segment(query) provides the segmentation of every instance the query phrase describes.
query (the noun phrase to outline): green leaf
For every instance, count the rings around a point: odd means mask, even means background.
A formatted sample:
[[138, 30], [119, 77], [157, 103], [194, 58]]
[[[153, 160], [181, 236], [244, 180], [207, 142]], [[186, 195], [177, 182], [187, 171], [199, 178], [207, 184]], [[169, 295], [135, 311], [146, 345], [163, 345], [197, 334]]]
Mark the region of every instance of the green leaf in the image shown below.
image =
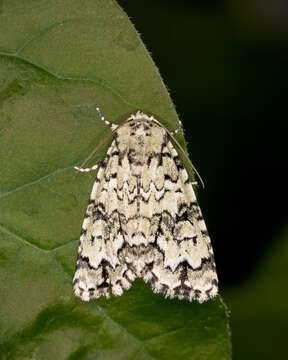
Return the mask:
[[287, 300], [288, 294], [287, 284], [288, 250], [288, 229], [287, 227], [274, 238], [272, 243], [268, 247], [264, 255], [259, 264], [255, 263], [255, 271], [249, 280], [239, 286], [225, 290], [225, 298], [232, 310], [232, 314], [233, 354], [233, 359], [237, 360], [244, 359], [262, 360], [279, 359], [285, 358], [287, 354], [287, 335], [288, 313], [288, 304]]
[[[0, 359], [78, 359], [230, 359], [230, 345], [226, 309], [219, 297], [202, 305], [185, 301], [169, 300], [153, 293], [150, 287], [139, 280], [123, 296], [109, 300], [102, 299], [86, 304], [73, 296], [72, 285], [80, 229], [95, 174], [75, 174], [73, 166], [80, 163], [110, 130], [98, 118], [95, 108], [98, 104], [106, 117], [118, 124], [138, 109], [156, 116], [169, 130], [177, 127], [177, 115], [156, 67], [128, 18], [113, 0], [30, 0], [22, 1], [4, 0], [0, 4], [0, 152], [1, 169], [0, 190]], [[93, 158], [93, 163], [103, 159], [108, 143]]]

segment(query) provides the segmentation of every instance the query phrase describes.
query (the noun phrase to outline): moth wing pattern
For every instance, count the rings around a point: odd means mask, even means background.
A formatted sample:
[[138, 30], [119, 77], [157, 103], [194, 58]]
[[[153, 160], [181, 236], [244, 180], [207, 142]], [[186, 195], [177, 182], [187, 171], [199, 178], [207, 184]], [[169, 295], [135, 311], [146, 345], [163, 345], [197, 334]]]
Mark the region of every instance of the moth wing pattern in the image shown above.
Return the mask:
[[141, 273], [144, 280], [150, 282], [154, 291], [162, 293], [167, 297], [191, 300], [193, 299], [202, 302], [215, 296], [218, 291], [218, 282], [213, 252], [207, 229], [190, 180], [186, 170], [183, 166], [178, 154], [170, 141], [162, 148], [160, 166], [156, 161], [155, 168], [148, 166], [146, 179], [153, 178], [153, 174], [157, 173], [158, 181], [158, 189], [154, 188], [154, 196], [150, 196], [150, 210], [152, 215], [150, 239], [150, 251], [146, 253], [146, 266]]
[[204, 220], [188, 175], [165, 129], [152, 118], [139, 112], [130, 117], [128, 122], [116, 131], [116, 136], [99, 168], [92, 190], [81, 233], [77, 264], [74, 279], [74, 290], [76, 295], [86, 301], [103, 296], [122, 295], [124, 289], [129, 289], [134, 279], [139, 276], [151, 284], [154, 292], [163, 294], [167, 297], [191, 300], [202, 302], [216, 296], [218, 289], [218, 283], [212, 248]]
[[123, 230], [121, 222], [125, 220], [119, 210], [119, 202], [121, 208], [122, 201], [119, 201], [118, 194], [119, 192], [116, 175], [118, 166], [118, 158], [114, 155], [118, 152], [115, 139], [111, 145], [104, 159], [100, 165], [93, 187], [82, 227], [75, 275], [74, 276], [74, 288], [75, 294], [85, 301], [102, 296], [109, 298], [111, 290], [114, 295], [121, 295], [124, 289], [129, 289], [133, 280], [135, 279], [135, 274], [130, 270], [125, 261], [126, 253], [129, 251]]

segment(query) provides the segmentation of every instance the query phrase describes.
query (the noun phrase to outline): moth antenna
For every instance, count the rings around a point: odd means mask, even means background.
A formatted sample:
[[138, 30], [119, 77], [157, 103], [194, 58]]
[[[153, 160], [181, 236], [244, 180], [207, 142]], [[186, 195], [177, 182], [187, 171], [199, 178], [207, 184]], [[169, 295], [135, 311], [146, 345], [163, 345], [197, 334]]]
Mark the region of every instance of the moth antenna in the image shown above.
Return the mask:
[[203, 180], [196, 168], [193, 164], [189, 158], [188, 154], [187, 153], [172, 134], [166, 129], [169, 135], [177, 145], [181, 151], [192, 168], [199, 179], [204, 190], [205, 186], [204, 182]]
[[160, 126], [165, 129], [168, 134], [173, 140], [181, 151], [192, 168], [199, 179], [204, 190], [205, 186], [204, 182], [199, 173], [189, 158], [189, 157], [187, 153], [179, 143], [174, 136], [172, 132], [171, 132], [157, 120], [154, 118], [151, 119]]
[[109, 134], [99, 143], [98, 144], [88, 156], [81, 164], [79, 167], [82, 168], [91, 158], [97, 151], [98, 150], [104, 145], [104, 143], [108, 141], [118, 129], [127, 123], [131, 119], [128, 119], [121, 123], [122, 124], [117, 125], [117, 127], [113, 129], [111, 133]]

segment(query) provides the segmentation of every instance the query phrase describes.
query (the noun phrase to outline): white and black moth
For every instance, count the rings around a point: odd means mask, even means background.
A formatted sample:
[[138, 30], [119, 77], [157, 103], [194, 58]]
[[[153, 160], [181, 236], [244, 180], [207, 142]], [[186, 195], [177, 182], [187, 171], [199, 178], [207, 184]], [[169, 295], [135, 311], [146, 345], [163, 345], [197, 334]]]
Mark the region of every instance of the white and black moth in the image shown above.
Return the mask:
[[117, 134], [102, 162], [90, 168], [74, 168], [84, 172], [99, 169], [94, 183], [82, 228], [76, 270], [74, 278], [74, 293], [85, 301], [104, 296], [109, 299], [111, 293], [118, 296], [122, 294], [124, 289], [129, 289], [135, 278], [140, 277], [151, 284], [154, 292], [163, 294], [167, 297], [191, 300], [195, 299], [200, 303], [215, 296], [218, 290], [218, 283], [212, 247], [204, 221], [189, 177], [169, 137], [177, 132], [180, 127], [172, 133], [167, 131], [157, 120], [138, 111], [118, 126], [107, 121], [97, 107], [101, 118]]

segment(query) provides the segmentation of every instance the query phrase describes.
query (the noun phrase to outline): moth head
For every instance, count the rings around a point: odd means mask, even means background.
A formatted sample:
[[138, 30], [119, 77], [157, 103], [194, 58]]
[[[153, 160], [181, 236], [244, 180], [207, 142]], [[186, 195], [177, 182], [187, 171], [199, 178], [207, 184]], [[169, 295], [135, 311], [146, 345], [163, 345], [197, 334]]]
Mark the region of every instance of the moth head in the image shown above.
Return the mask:
[[151, 122], [155, 121], [154, 117], [153, 116], [149, 116], [144, 113], [140, 111], [137, 111], [136, 114], [132, 114], [128, 119], [128, 121], [134, 121], [132, 120], [138, 121]]

